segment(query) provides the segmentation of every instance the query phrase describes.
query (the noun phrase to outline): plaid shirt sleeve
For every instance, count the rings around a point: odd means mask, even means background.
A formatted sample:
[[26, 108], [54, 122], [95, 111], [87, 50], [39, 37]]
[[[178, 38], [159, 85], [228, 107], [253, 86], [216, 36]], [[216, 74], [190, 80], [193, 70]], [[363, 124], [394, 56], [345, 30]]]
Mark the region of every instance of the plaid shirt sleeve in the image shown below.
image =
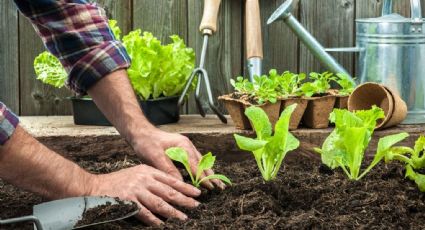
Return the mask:
[[19, 122], [19, 120], [17, 116], [13, 113], [1, 102], [0, 103], [0, 145], [1, 145], [5, 144], [7, 140], [9, 140], [13, 133]]
[[15, 3], [21, 12], [30, 20], [38, 34], [39, 34], [48, 50], [59, 59], [69, 74], [67, 86], [78, 94], [85, 94], [87, 90], [103, 77], [119, 69], [124, 69], [129, 67], [130, 63], [130, 59], [125, 49], [121, 43], [115, 39], [103, 10], [95, 4], [91, 3], [86, 0], [15, 0]]

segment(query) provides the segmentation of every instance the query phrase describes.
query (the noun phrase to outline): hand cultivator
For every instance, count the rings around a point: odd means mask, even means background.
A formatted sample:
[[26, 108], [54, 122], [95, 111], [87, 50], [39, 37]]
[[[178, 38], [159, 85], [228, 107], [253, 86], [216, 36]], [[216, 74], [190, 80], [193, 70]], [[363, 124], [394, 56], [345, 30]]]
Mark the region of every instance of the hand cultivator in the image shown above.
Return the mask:
[[182, 93], [178, 102], [178, 106], [181, 108], [184, 103], [186, 95], [187, 94], [196, 78], [198, 80], [195, 92], [195, 97], [196, 103], [198, 110], [202, 117], [207, 116], [201, 102], [200, 97], [202, 82], [206, 85], [205, 86], [208, 98], [208, 102], [209, 106], [218, 117], [223, 123], [227, 123], [227, 118], [219, 111], [214, 102], [214, 101], [210, 84], [208, 73], [204, 67], [205, 63], [209, 37], [215, 33], [217, 29], [217, 19], [221, 0], [205, 0], [204, 15], [200, 26], [200, 30], [203, 36], [203, 45], [200, 60], [199, 67], [194, 70], [191, 75]]

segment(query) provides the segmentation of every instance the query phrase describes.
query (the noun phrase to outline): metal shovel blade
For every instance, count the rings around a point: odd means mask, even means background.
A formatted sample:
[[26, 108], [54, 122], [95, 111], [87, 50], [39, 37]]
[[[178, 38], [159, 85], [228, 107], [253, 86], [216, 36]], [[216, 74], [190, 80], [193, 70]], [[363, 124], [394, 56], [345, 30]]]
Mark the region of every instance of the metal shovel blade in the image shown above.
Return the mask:
[[[38, 218], [44, 230], [64, 230], [77, 229], [81, 228], [115, 221], [124, 219], [135, 215], [139, 212], [138, 208], [128, 213], [123, 213], [123, 215], [114, 219], [92, 223], [82, 226], [75, 227], [78, 221], [82, 220], [85, 211], [104, 205], [117, 205], [118, 203], [115, 198], [105, 197], [78, 197], [76, 198], [71, 198], [49, 202], [34, 206], [33, 209], [33, 215]], [[125, 201], [124, 203], [130, 205], [133, 203]]]
[[4, 220], [0, 220], [0, 225], [5, 224], [10, 224], [26, 222], [34, 222], [34, 229], [41, 230], [66, 230], [77, 229], [124, 219], [135, 215], [139, 212], [139, 208], [132, 202], [128, 201], [122, 201], [124, 205], [133, 205], [134, 210], [130, 210], [126, 213], [118, 214], [122, 216], [117, 216], [116, 212], [112, 213], [108, 213], [108, 210], [104, 211], [105, 215], [114, 214], [114, 219], [109, 219], [107, 220], [103, 219], [96, 222], [96, 220], [92, 223], [76, 226], [79, 221], [83, 219], [85, 212], [103, 205], [117, 205], [121, 203], [114, 198], [106, 197], [79, 197], [75, 198], [71, 198], [44, 203], [33, 206], [33, 215], [31, 216], [22, 217]]

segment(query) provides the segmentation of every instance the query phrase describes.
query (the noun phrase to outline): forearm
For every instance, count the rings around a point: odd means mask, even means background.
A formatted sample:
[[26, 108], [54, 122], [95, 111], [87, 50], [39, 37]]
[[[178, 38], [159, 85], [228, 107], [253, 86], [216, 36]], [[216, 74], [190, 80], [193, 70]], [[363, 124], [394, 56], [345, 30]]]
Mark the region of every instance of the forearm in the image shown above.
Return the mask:
[[28, 134], [22, 127], [18, 126], [10, 140], [4, 145], [0, 147], [0, 178], [20, 188], [36, 193], [45, 197], [53, 199], [76, 196], [80, 196], [90, 194], [89, 185], [94, 176], [85, 171], [75, 164], [52, 151], [40, 143]]
[[118, 70], [106, 76], [95, 84], [92, 88], [89, 89], [88, 94], [92, 97], [96, 104], [109, 120], [116, 128], [119, 132], [133, 147], [143, 139], [145, 139], [143, 135], [148, 136], [157, 130], [145, 117], [141, 109], [129, 80], [126, 70]]

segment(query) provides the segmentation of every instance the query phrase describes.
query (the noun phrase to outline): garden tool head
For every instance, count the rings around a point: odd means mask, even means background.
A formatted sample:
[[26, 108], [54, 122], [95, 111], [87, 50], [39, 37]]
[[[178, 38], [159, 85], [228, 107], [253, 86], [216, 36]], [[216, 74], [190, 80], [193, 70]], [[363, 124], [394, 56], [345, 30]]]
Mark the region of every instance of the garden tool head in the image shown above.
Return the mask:
[[[133, 205], [134, 209], [120, 215], [122, 216], [114, 216], [113, 219], [105, 220], [100, 220], [98, 222], [78, 224], [78, 222], [82, 220], [84, 213], [88, 210], [104, 205], [115, 205], [119, 203], [116, 199], [107, 197], [78, 197], [76, 198], [71, 198], [49, 202], [48, 202], [33, 206], [33, 215], [31, 216], [21, 217], [12, 219], [0, 220], [0, 225], [28, 222], [33, 222], [36, 230], [64, 230], [77, 229], [124, 219], [135, 215], [139, 212], [139, 208], [135, 205]], [[124, 202], [124, 204], [132, 205], [132, 202]], [[109, 211], [106, 209], [105, 214]]]
[[246, 0], [245, 11], [246, 18], [245, 19], [246, 41], [247, 63], [248, 72], [250, 81], [254, 83], [254, 76], [262, 76], [263, 45], [262, 38], [261, 19], [259, 1], [260, 0]]
[[219, 111], [214, 102], [213, 96], [209, 79], [208, 72], [204, 69], [208, 43], [208, 39], [216, 32], [217, 28], [217, 19], [221, 0], [205, 0], [203, 18], [200, 26], [200, 30], [203, 35], [203, 45], [200, 60], [199, 67], [194, 70], [191, 75], [179, 99], [178, 106], [181, 107], [184, 103], [185, 98], [193, 83], [197, 79], [197, 84], [195, 92], [195, 98], [198, 110], [201, 115], [205, 118], [206, 114], [202, 106], [202, 103], [200, 97], [202, 82], [206, 89], [207, 94], [208, 98], [208, 105], [219, 118], [223, 123], [227, 123], [226, 117]]

